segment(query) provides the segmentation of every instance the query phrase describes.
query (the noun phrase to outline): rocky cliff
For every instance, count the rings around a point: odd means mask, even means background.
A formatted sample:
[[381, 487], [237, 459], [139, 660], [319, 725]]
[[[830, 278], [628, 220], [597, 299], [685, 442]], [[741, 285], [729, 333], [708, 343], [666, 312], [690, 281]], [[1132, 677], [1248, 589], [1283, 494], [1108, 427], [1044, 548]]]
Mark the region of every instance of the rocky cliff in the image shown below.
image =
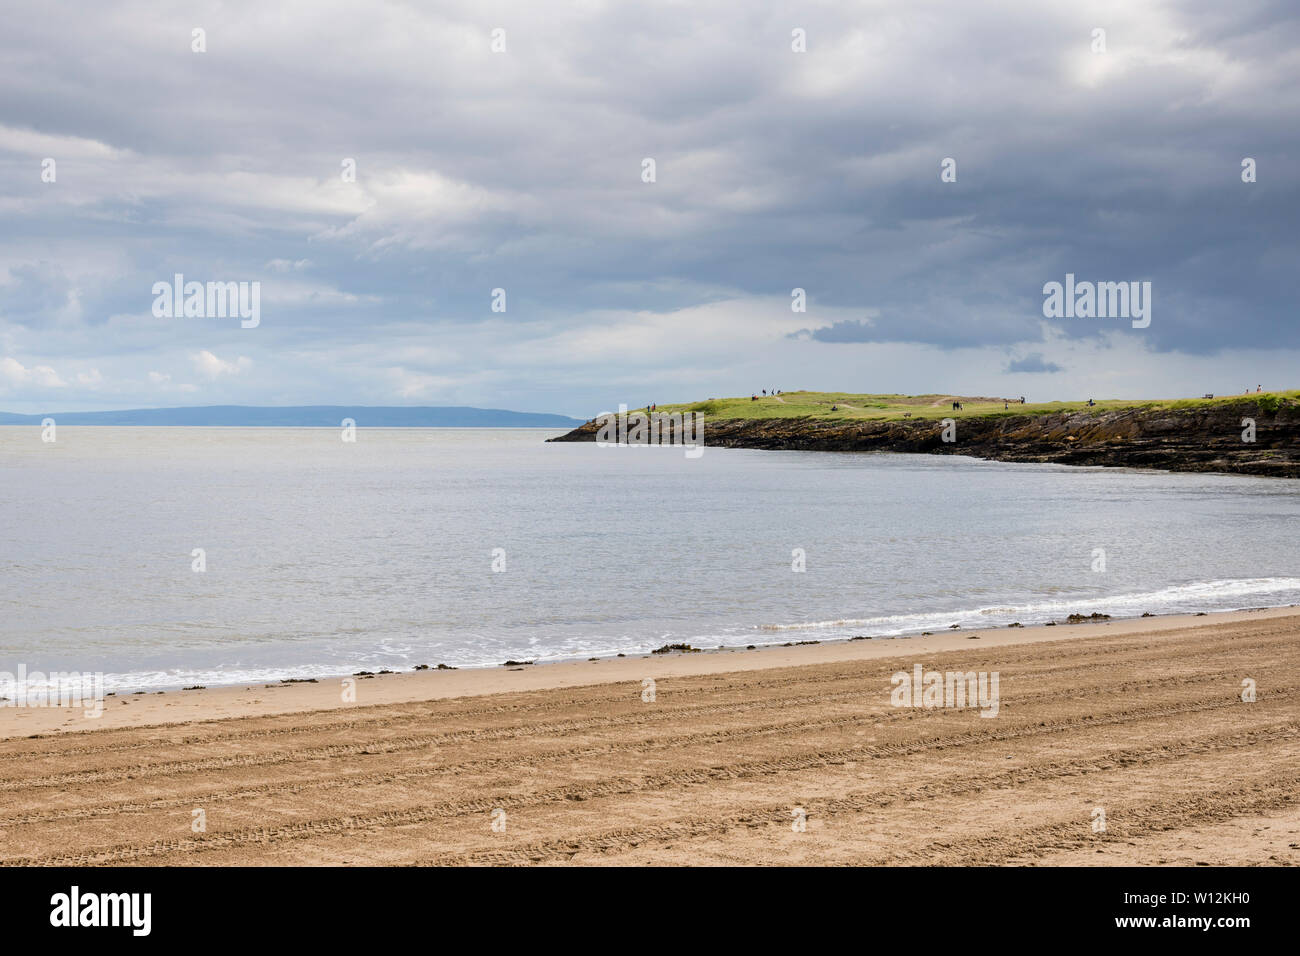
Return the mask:
[[[900, 419], [881, 421], [805, 418], [705, 419], [704, 447], [838, 451], [876, 451], [961, 455], [1006, 461], [1145, 468], [1300, 478], [1300, 405], [1287, 401], [1260, 402], [1244, 399], [1182, 409], [1141, 407], [1094, 413], [1088, 410], [1046, 415], [955, 416], [951, 441], [943, 441], [944, 425], [934, 419]], [[598, 424], [591, 422], [551, 441], [596, 441]], [[1243, 418], [1255, 421], [1254, 442], [1243, 440]]]

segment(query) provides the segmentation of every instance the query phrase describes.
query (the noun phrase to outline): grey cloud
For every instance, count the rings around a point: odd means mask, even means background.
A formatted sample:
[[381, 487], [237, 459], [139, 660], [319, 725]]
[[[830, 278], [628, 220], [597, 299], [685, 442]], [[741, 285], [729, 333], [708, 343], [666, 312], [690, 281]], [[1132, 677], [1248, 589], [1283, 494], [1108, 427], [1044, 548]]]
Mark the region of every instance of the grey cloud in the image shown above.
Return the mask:
[[[490, 377], [503, 374], [488, 306], [491, 288], [506, 287], [519, 340], [600, 328], [612, 312], [669, 311], [732, 298], [786, 298], [795, 285], [809, 290], [805, 338], [822, 345], [909, 343], [931, 348], [1030, 347], [1043, 342], [1042, 284], [1065, 277], [1153, 282], [1153, 323], [1143, 331], [1082, 319], [1048, 323], [1067, 340], [1119, 333], [1172, 358], [1244, 347], [1298, 349], [1300, 179], [1297, 65], [1283, 55], [1300, 44], [1300, 21], [1291, 5], [1269, 2], [1124, 8], [1111, 14], [1105, 59], [1087, 53], [1091, 24], [1028, 0], [981, 11], [937, 2], [899, 3], [895, 12], [816, 6], [775, 15], [742, 3], [658, 9], [619, 5], [548, 9], [521, 3], [368, 6], [341, 2], [300, 6], [250, 1], [181, 12], [159, 1], [105, 8], [55, 1], [11, 19], [0, 42], [0, 125], [21, 135], [0, 138], [0, 344], [33, 365], [108, 355], [145, 371], [150, 352], [241, 354], [323, 389], [382, 388], [410, 338], [458, 341], [457, 362]], [[267, 309], [255, 345], [227, 328], [114, 324], [113, 315], [147, 316], [151, 283], [179, 271], [200, 278], [283, 280], [272, 261], [305, 262], [292, 276], [324, 291]], [[39, 182], [39, 153], [20, 139], [33, 133], [103, 142], [115, 153], [68, 147], [55, 185]], [[351, 351], [358, 361], [322, 377], [307, 362]], [[506, 27], [510, 53], [487, 53], [487, 30]], [[344, 156], [357, 159], [359, 183], [345, 189], [337, 174]], [[789, 52], [791, 27], [808, 29], [809, 53]], [[208, 53], [189, 52], [190, 28], [208, 30]], [[1258, 159], [1259, 182], [1240, 182], [1241, 157]], [[355, 400], [353, 394], [293, 394], [294, 402]], [[957, 159], [957, 183], [939, 182], [939, 160]], [[657, 159], [658, 182], [639, 181], [642, 157]], [[416, 372], [450, 374], [435, 357], [422, 357]], [[618, 381], [620, 370], [593, 365], [586, 376]], [[271, 394], [250, 375], [248, 401]], [[539, 362], [533, 381], [548, 388], [548, 366]]]
[[1057, 373], [1063, 371], [1063, 367], [1053, 362], [1045, 361], [1042, 353], [1033, 353], [1020, 358], [1009, 361], [1005, 368], [1006, 373]]

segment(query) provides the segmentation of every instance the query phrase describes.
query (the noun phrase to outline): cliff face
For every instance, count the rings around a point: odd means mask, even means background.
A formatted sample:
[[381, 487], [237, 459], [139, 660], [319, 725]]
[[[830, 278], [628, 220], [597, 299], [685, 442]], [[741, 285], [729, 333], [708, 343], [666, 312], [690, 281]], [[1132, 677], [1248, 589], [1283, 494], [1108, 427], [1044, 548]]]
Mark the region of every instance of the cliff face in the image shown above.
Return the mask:
[[[705, 419], [703, 446], [832, 451], [880, 451], [961, 455], [1006, 461], [1145, 468], [1300, 478], [1300, 406], [1284, 401], [1273, 409], [1245, 399], [1208, 406], [1179, 409], [1138, 408], [1090, 414], [1083, 411], [1050, 415], [955, 418], [955, 441], [943, 442], [943, 425], [937, 420], [846, 421], [810, 419]], [[589, 423], [551, 441], [595, 441], [598, 425]], [[1255, 420], [1255, 442], [1243, 441], [1243, 417]]]

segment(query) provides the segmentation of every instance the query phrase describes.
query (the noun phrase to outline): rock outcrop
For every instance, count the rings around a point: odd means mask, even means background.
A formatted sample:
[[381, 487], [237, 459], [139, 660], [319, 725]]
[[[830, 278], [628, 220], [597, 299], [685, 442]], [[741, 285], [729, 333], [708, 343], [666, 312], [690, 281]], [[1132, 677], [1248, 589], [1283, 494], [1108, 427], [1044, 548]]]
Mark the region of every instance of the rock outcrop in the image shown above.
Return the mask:
[[[954, 441], [943, 441], [944, 426], [939, 420], [905, 419], [879, 421], [803, 418], [740, 419], [705, 419], [704, 447], [837, 451], [871, 451], [961, 455], [1003, 461], [1142, 468], [1300, 478], [1300, 405], [1286, 400], [1269, 402], [1244, 399], [1179, 409], [1139, 407], [1110, 411], [1082, 410], [1043, 415], [954, 416]], [[593, 421], [551, 441], [596, 441], [598, 425]], [[1243, 440], [1243, 418], [1255, 421], [1254, 442]]]

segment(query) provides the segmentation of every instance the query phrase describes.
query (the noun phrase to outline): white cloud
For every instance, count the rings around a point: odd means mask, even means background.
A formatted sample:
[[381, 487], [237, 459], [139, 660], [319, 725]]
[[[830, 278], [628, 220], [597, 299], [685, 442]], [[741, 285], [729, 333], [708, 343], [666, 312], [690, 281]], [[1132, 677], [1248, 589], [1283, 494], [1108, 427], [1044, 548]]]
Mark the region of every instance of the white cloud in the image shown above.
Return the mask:
[[0, 363], [0, 373], [10, 384], [54, 388], [67, 388], [67, 383], [61, 379], [52, 367], [45, 365], [40, 365], [29, 368], [11, 357], [6, 356]]
[[295, 260], [280, 258], [270, 260], [266, 264], [266, 268], [273, 272], [284, 273], [292, 271], [300, 271], [309, 267], [313, 264], [311, 260], [306, 258]]
[[232, 362], [223, 360], [210, 351], [204, 350], [192, 356], [196, 371], [210, 380], [215, 380], [223, 376], [235, 376], [240, 375], [252, 367], [252, 360], [245, 356], [241, 356]]
[[14, 127], [0, 124], [0, 151], [10, 152], [42, 157], [52, 157], [58, 160], [69, 158], [114, 159], [129, 155], [128, 151], [120, 150], [97, 140], [74, 136], [45, 134], [33, 130]]
[[387, 374], [396, 393], [403, 399], [427, 399], [439, 389], [444, 389], [456, 385], [456, 380], [447, 376], [439, 376], [415, 372], [401, 367], [387, 369]]

